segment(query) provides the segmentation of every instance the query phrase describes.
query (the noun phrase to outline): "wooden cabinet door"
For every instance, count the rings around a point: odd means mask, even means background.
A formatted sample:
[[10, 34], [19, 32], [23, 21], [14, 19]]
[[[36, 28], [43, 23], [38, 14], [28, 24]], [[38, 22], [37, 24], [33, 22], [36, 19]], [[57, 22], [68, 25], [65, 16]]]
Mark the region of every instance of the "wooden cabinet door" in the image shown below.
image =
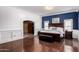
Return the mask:
[[28, 33], [32, 33], [32, 23], [29, 23], [28, 26]]

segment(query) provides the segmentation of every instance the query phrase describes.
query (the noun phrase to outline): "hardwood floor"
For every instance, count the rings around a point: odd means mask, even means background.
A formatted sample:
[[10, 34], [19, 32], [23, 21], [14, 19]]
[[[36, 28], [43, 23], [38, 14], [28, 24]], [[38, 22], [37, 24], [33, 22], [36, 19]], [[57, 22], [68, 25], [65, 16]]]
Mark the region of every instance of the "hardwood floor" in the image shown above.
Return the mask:
[[63, 51], [64, 45], [63, 47], [63, 42], [56, 42], [48, 43], [50, 42], [39, 41], [38, 37], [35, 37], [35, 50], [33, 51], [40, 51], [45, 52], [49, 52], [54, 51], [52, 52], [59, 51]]
[[3, 52], [79, 52], [79, 48], [78, 44], [79, 46], [79, 41], [75, 39], [71, 40], [63, 39], [63, 41], [59, 42], [54, 42], [50, 43], [42, 41], [39, 41], [38, 37], [36, 35], [35, 37], [32, 35], [28, 35], [28, 36], [22, 39], [21, 39], [14, 41], [9, 42], [1, 44], [0, 45], [0, 51]]

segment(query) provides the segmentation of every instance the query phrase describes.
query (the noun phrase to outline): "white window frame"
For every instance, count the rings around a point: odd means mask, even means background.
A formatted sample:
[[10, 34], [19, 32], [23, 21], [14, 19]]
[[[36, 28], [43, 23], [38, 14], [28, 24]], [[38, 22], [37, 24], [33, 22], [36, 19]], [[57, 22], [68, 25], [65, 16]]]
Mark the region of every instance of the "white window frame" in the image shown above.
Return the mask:
[[[64, 20], [64, 29], [65, 31], [72, 31], [73, 30], [73, 19], [66, 19]], [[69, 23], [69, 22], [71, 22]], [[70, 24], [71, 23], [71, 24]], [[69, 24], [69, 25], [68, 25]], [[70, 29], [69, 29], [70, 28]]]
[[44, 28], [47, 29], [48, 29], [49, 23], [49, 21], [44, 21]]

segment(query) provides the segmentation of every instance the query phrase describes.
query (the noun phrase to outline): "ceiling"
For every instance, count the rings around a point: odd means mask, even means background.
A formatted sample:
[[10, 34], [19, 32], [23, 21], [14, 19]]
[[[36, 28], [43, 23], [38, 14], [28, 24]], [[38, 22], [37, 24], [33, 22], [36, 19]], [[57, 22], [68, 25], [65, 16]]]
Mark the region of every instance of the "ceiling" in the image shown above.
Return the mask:
[[50, 15], [61, 13], [65, 13], [69, 12], [78, 11], [79, 7], [79, 6], [50, 6], [54, 8], [51, 10], [46, 10], [44, 7], [46, 6], [15, 6], [18, 8], [26, 10], [30, 12], [35, 13], [39, 15], [45, 16]]

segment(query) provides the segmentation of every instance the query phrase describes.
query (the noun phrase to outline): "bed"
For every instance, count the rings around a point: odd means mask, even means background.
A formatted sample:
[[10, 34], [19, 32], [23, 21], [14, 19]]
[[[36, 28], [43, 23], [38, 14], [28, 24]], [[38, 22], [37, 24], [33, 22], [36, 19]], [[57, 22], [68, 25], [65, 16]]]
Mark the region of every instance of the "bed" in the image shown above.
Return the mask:
[[43, 29], [38, 32], [38, 36], [39, 40], [45, 41], [48, 42], [61, 41], [64, 36], [64, 28], [63, 23], [51, 23], [50, 22], [49, 27], [48, 29]]

